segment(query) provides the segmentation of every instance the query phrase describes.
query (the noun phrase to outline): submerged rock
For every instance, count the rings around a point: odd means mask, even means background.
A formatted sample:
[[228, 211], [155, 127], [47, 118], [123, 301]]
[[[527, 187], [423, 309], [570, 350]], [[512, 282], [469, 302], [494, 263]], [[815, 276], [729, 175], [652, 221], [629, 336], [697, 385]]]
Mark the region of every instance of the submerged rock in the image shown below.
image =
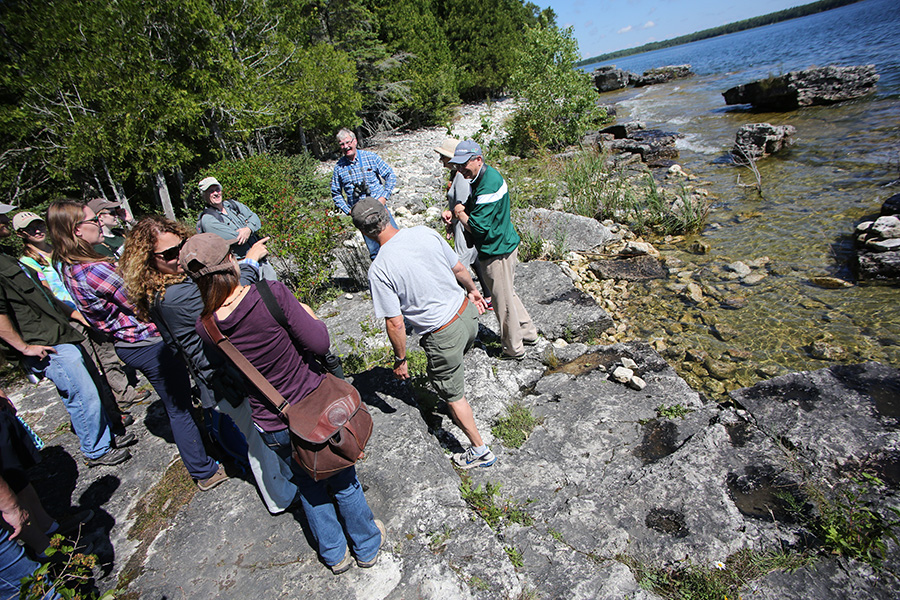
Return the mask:
[[829, 104], [864, 96], [873, 92], [879, 78], [874, 65], [840, 67], [832, 65], [799, 71], [793, 71], [783, 75], [733, 87], [723, 93], [727, 105], [751, 104], [755, 107], [773, 110], [793, 110], [804, 106]]
[[900, 216], [893, 214], [894, 210], [895, 199], [900, 198], [899, 194], [888, 199], [882, 207], [881, 216], [874, 221], [867, 221], [859, 224], [856, 229], [856, 238], [857, 248], [856, 265], [859, 279], [895, 280], [900, 279]]

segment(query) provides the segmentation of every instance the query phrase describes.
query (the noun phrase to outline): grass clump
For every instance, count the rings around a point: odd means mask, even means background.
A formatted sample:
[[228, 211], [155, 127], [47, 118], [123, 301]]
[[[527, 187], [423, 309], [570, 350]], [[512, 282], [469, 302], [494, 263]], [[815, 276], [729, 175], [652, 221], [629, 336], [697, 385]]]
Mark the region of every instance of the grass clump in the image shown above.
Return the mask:
[[501, 440], [504, 446], [515, 448], [520, 448], [535, 427], [541, 423], [542, 419], [534, 417], [530, 410], [517, 402], [507, 407], [507, 415], [499, 419], [491, 429], [492, 433]]
[[641, 588], [673, 600], [721, 600], [725, 598], [738, 599], [741, 591], [748, 583], [773, 571], [784, 570], [790, 572], [813, 563], [815, 558], [803, 553], [774, 550], [763, 552], [747, 549], [743, 549], [710, 567], [696, 565], [689, 563], [673, 567], [656, 567], [645, 564], [632, 556], [620, 555], [615, 558], [630, 568]]
[[516, 502], [503, 499], [499, 493], [501, 485], [488, 482], [483, 486], [479, 484], [473, 488], [470, 478], [464, 477], [459, 489], [464, 500], [492, 529], [497, 530], [506, 522], [529, 526], [533, 524], [533, 518]]
[[884, 481], [864, 472], [860, 479], [852, 478], [840, 488], [835, 499], [828, 498], [821, 489], [813, 485], [806, 485], [806, 491], [818, 509], [817, 514], [811, 514], [803, 511], [799, 501], [791, 495], [783, 496], [790, 511], [820, 539], [825, 550], [831, 553], [867, 562], [876, 568], [881, 568], [887, 553], [889, 541], [900, 546], [896, 531], [900, 526], [900, 511], [893, 507], [886, 507], [886, 513], [877, 509], [865, 498], [874, 492], [885, 489]]
[[508, 546], [504, 548], [507, 555], [514, 567], [519, 568], [523, 567], [524, 563], [523, 556], [520, 550], [519, 550], [513, 546]]
[[692, 409], [687, 408], [678, 403], [671, 406], [659, 405], [656, 409], [657, 417], [669, 419], [683, 418], [688, 414], [692, 412]]

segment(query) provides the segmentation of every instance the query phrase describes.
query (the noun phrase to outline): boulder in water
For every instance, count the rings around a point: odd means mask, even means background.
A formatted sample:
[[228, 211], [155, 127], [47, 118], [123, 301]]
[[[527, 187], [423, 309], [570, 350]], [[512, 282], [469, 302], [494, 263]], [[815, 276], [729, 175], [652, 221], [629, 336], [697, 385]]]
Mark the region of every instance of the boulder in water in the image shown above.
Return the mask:
[[801, 71], [793, 71], [778, 77], [771, 77], [731, 88], [723, 93], [727, 105], [750, 104], [757, 108], [773, 110], [793, 110], [801, 107], [815, 105], [824, 105], [865, 96], [873, 92], [879, 78], [874, 65], [840, 67], [832, 65], [824, 67], [816, 67]]
[[633, 82], [634, 87], [639, 87], [667, 82], [676, 79], [684, 78], [693, 75], [690, 64], [684, 64], [682, 65], [672, 65], [651, 69], [645, 72]]
[[599, 67], [593, 71], [592, 76], [594, 84], [599, 93], [625, 88], [630, 82], [639, 77], [636, 74], [617, 68], [613, 65]]
[[757, 160], [774, 153], [791, 144], [791, 137], [797, 130], [791, 125], [776, 126], [769, 123], [753, 123], [742, 126], [736, 134], [735, 141], [732, 151], [732, 155], [736, 163], [746, 163], [750, 160]]

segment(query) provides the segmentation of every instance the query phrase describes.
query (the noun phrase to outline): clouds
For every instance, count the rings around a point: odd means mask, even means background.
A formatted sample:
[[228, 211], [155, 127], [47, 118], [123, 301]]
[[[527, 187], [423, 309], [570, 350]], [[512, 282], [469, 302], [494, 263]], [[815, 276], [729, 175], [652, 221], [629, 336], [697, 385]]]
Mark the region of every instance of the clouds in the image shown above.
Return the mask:
[[622, 28], [617, 31], [618, 34], [622, 34], [630, 32], [630, 31], [634, 28], [630, 25], [627, 26]]
[[[631, 32], [635, 29], [631, 24], [620, 29], [615, 33], [619, 34], [623, 34]], [[649, 20], [643, 24], [640, 29], [644, 30], [655, 27], [656, 23]]]
[[656, 24], [652, 21], [648, 21], [640, 28], [643, 29], [648, 29], [656, 26]]

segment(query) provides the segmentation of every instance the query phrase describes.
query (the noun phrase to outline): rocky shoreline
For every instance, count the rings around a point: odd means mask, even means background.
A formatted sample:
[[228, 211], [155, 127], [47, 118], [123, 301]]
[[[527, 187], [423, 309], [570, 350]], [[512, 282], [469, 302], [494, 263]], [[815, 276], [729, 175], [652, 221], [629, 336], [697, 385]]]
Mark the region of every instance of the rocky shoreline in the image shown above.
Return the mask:
[[[689, 323], [673, 320], [663, 332], [644, 332], [640, 314], [663, 293], [683, 303], [696, 320], [705, 319], [703, 307], [725, 305], [740, 311], [740, 289], [760, 285], [775, 266], [764, 255], [710, 267], [691, 264], [668, 254], [675, 237], [652, 245], [616, 222], [586, 224], [561, 262], [536, 261], [520, 264], [515, 283], [542, 336], [520, 364], [497, 359], [495, 316], [481, 316], [481, 343], [466, 356], [467, 393], [479, 427], [499, 458], [495, 467], [466, 474], [454, 471], [447, 456], [465, 440], [423, 385], [401, 385], [379, 364], [351, 373], [375, 420], [375, 432], [358, 471], [374, 513], [388, 525], [388, 543], [377, 566], [334, 577], [318, 562], [302, 532], [300, 514], [269, 516], [247, 478], [236, 477], [209, 493], [196, 493], [177, 458], [160, 401], [137, 406], [135, 459], [121, 467], [89, 470], [77, 462], [77, 440], [62, 427], [66, 413], [47, 383], [18, 390], [13, 397], [27, 421], [49, 442], [34, 482], [52, 512], [66, 514], [88, 505], [99, 513], [85, 534], [100, 556], [99, 588], [126, 586], [127, 598], [226, 597], [444, 599], [628, 598], [646, 600], [675, 596], [690, 579], [743, 598], [896, 598], [900, 592], [900, 548], [887, 537], [877, 565], [831, 553], [854, 534], [852, 527], [831, 540], [827, 528], [864, 513], [883, 526], [895, 519], [900, 458], [900, 371], [872, 361], [796, 373], [758, 373], [741, 346], [710, 357], [678, 338]], [[442, 175], [434, 150], [448, 132], [437, 128], [376, 138], [368, 145], [392, 164], [402, 180], [392, 202], [402, 226], [433, 222], [443, 204]], [[340, 354], [374, 353], [388, 342], [364, 292], [347, 293], [318, 309]], [[503, 425], [515, 409], [531, 414], [533, 429], [519, 446], [504, 443]], [[464, 107], [452, 134], [466, 138], [482, 128], [484, 107]], [[498, 124], [512, 108], [508, 101], [489, 106], [489, 119]], [[724, 323], [708, 323], [726, 342], [732, 334]], [[561, 218], [575, 231], [573, 219], [547, 212], [541, 220]], [[755, 381], [740, 384], [747, 371]]]

